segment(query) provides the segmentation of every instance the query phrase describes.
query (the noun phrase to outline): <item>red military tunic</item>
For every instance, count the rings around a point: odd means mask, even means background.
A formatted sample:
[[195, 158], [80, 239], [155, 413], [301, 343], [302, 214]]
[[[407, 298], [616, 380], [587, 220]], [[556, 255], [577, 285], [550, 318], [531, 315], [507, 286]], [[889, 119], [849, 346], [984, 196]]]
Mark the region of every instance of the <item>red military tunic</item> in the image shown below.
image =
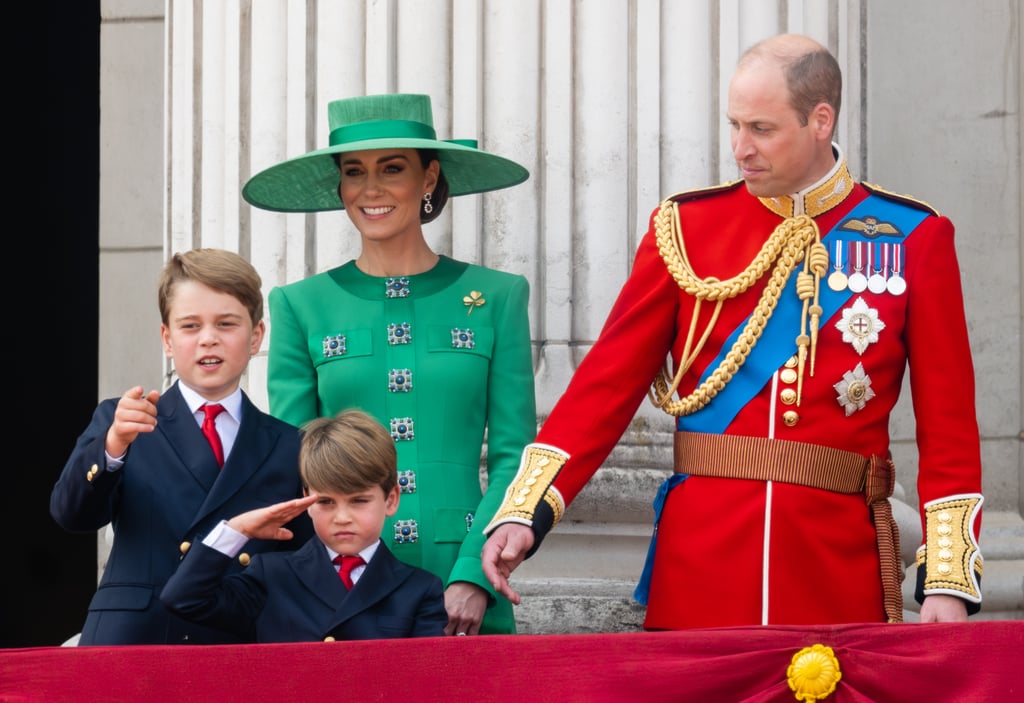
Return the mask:
[[[829, 318], [821, 321], [813, 376], [805, 370], [799, 406], [793, 400], [795, 386], [783, 363], [720, 430], [724, 434], [792, 440], [885, 457], [889, 447], [889, 420], [908, 367], [920, 454], [918, 492], [921, 502], [981, 492], [980, 445], [976, 419], [974, 378], [951, 222], [918, 204], [922, 221], [911, 234], [886, 238], [900, 244], [905, 293], [856, 292]], [[645, 628], [660, 629], [761, 624], [802, 624], [885, 621], [875, 528], [863, 493], [843, 494], [791, 483], [691, 476], [670, 492], [661, 516]], [[652, 214], [651, 227], [638, 248], [633, 268], [599, 336], [535, 440], [569, 455], [552, 486], [567, 506], [599, 467], [627, 427], [670, 351], [677, 366], [693, 315], [694, 299], [677, 285], [659, 251]], [[823, 237], [870, 193], [852, 180], [843, 158], [823, 181], [801, 194], [767, 201], [753, 197], [741, 183], [677, 197], [680, 227], [691, 267], [698, 276], [727, 280], [746, 268], [784, 216], [813, 215]], [[680, 384], [678, 396], [686, 396], [727, 346], [727, 339], [754, 310], [769, 275], [724, 304], [711, 335]], [[858, 371], [875, 394], [859, 406], [835, 386]], [[867, 344], [848, 327], [852, 317], [875, 328]], [[969, 527], [976, 541], [980, 524], [980, 501]], [[704, 301], [697, 337], [714, 305]], [[840, 238], [852, 241], [864, 233], [850, 226]], [[716, 413], [716, 397], [701, 413]], [[799, 329], [790, 335], [794, 355]]]

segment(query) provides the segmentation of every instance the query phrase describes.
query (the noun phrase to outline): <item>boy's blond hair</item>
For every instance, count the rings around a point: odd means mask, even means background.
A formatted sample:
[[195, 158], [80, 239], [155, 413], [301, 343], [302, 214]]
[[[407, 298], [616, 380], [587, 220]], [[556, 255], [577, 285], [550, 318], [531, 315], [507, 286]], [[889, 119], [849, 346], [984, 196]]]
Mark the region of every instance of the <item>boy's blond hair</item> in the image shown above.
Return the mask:
[[167, 262], [160, 275], [158, 287], [158, 300], [162, 323], [169, 325], [169, 317], [174, 291], [177, 284], [188, 281], [199, 282], [214, 290], [234, 296], [247, 310], [254, 328], [262, 320], [264, 311], [261, 277], [252, 265], [237, 253], [222, 249], [204, 248], [175, 253]]
[[357, 493], [378, 485], [387, 495], [397, 484], [397, 454], [392, 437], [375, 418], [360, 410], [345, 410], [332, 417], [316, 418], [305, 425], [299, 458], [299, 470], [304, 487], [311, 492], [336, 492], [346, 494]]

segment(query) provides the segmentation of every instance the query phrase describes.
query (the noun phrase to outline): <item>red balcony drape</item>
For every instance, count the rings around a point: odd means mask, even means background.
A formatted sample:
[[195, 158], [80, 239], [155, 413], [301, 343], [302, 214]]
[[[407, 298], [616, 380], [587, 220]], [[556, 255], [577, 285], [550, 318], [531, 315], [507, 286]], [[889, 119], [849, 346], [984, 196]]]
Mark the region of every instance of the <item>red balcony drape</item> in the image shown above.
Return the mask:
[[54, 647], [0, 650], [0, 701], [220, 701], [438, 701], [533, 702], [610, 701], [727, 703], [799, 700], [786, 677], [796, 653], [815, 644], [830, 648], [841, 673], [834, 690], [825, 700], [831, 703], [882, 701], [982, 702], [1024, 700], [1024, 621], [981, 621], [961, 624], [933, 624], [737, 627], [668, 632], [568, 635], [528, 635], [230, 646]]

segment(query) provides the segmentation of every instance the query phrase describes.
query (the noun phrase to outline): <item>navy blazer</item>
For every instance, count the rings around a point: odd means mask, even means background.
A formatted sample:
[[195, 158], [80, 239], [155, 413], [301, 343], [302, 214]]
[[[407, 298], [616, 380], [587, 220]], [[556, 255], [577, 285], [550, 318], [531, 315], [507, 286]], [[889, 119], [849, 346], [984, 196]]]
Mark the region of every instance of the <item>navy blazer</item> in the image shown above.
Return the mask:
[[441, 580], [429, 571], [400, 562], [382, 542], [351, 591], [346, 590], [320, 538], [312, 538], [296, 552], [256, 555], [245, 572], [224, 576], [233, 559], [202, 543], [193, 548], [164, 588], [161, 598], [169, 609], [186, 618], [234, 632], [262, 643], [442, 636], [447, 620]]
[[[91, 602], [80, 640], [81, 645], [102, 644], [234, 643], [244, 641], [234, 634], [200, 626], [171, 615], [159, 600], [159, 593], [191, 544], [198, 543], [218, 522], [246, 511], [302, 496], [298, 457], [301, 434], [298, 429], [261, 411], [243, 394], [239, 433], [222, 471], [176, 383], [157, 402], [157, 426], [153, 432], [139, 434], [128, 450], [123, 468], [114, 472], [105, 471], [105, 436], [112, 423], [118, 399], [106, 399], [98, 405], [86, 430], [82, 433], [51, 494], [50, 511], [56, 522], [69, 531], [88, 533], [111, 523], [115, 538], [97, 590]], [[305, 513], [288, 525], [296, 535], [290, 541], [254, 540], [247, 545], [247, 554], [276, 550], [293, 550], [313, 535], [311, 520]], [[241, 571], [242, 565], [236, 560], [232, 570]]]

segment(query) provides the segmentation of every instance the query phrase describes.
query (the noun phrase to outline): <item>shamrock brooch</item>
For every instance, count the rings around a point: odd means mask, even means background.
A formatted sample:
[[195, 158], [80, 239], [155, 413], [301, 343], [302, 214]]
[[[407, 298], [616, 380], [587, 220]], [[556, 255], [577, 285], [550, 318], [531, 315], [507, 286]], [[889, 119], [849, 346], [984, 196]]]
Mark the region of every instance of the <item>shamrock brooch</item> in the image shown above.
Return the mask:
[[470, 315], [474, 308], [484, 305], [486, 301], [482, 296], [482, 292], [478, 291], [471, 291], [469, 295], [463, 297], [463, 303], [468, 307], [467, 316]]

